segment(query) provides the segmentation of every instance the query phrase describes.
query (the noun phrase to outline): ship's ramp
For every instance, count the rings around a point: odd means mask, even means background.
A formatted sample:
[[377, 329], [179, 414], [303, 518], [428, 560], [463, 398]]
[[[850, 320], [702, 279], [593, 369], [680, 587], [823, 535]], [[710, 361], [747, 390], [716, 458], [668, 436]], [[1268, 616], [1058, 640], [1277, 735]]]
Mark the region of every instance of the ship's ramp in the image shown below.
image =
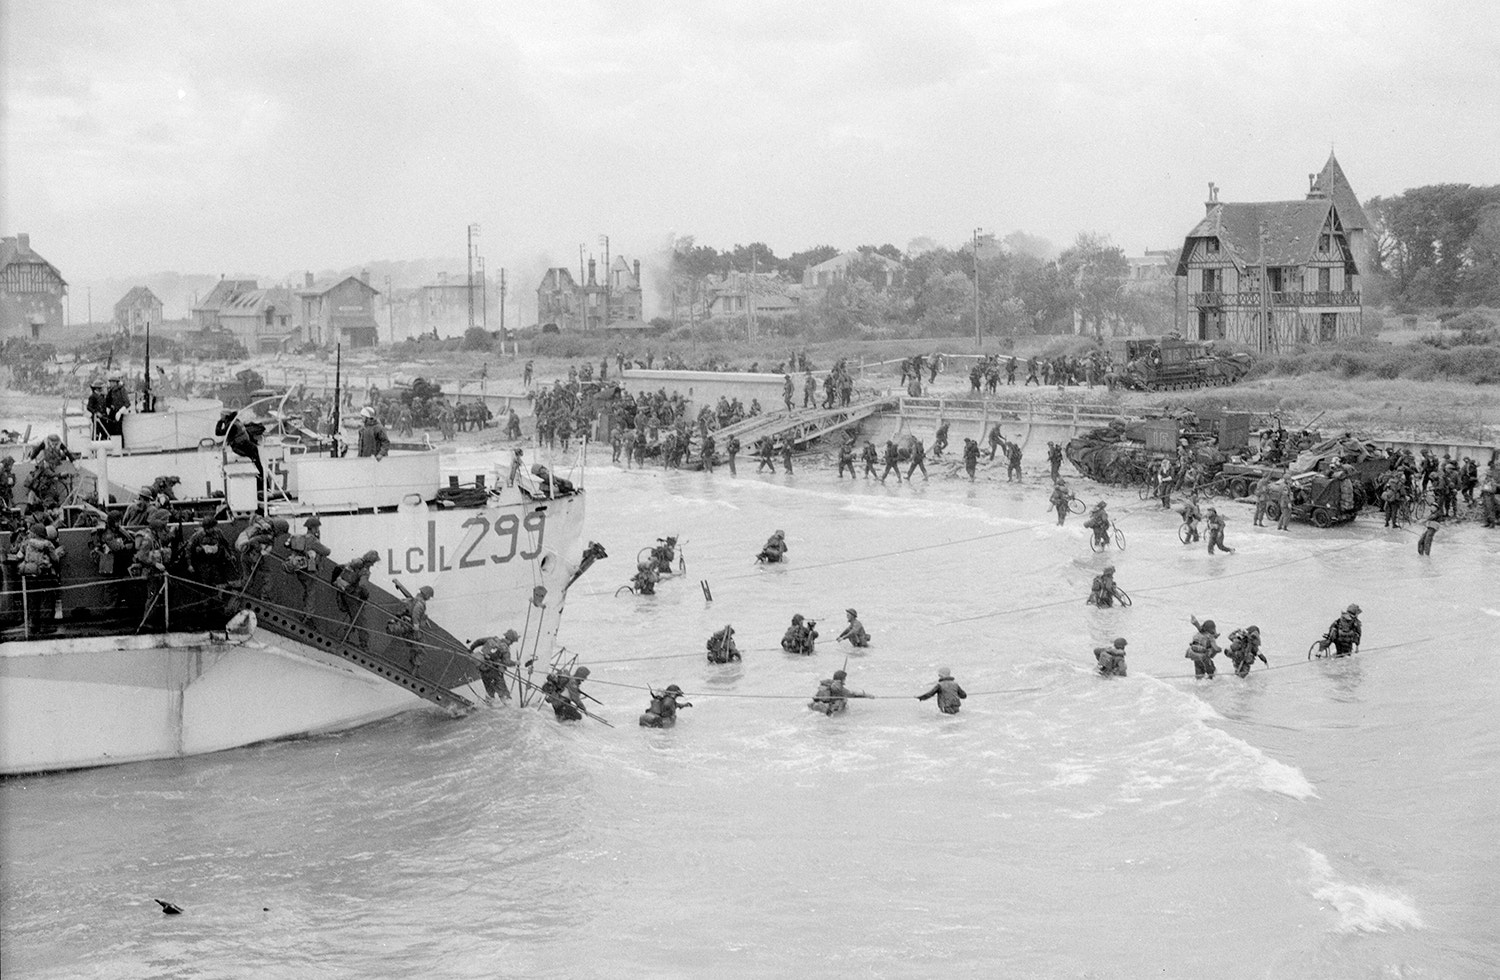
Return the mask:
[[717, 446], [722, 447], [731, 436], [737, 437], [748, 451], [760, 440], [769, 437], [773, 443], [782, 444], [790, 441], [794, 447], [801, 447], [829, 433], [850, 427], [879, 412], [896, 408], [899, 399], [892, 398], [861, 402], [832, 409], [808, 408], [758, 415], [712, 432]]
[[362, 602], [353, 599], [341, 605], [339, 592], [332, 584], [339, 565], [325, 558], [315, 573], [289, 571], [285, 562], [290, 555], [280, 547], [262, 558], [257, 571], [238, 598], [242, 608], [254, 611], [260, 628], [334, 655], [381, 677], [434, 704], [462, 709], [473, 708], [473, 702], [452, 690], [478, 679], [477, 661], [457, 638], [430, 621], [413, 637], [390, 634], [386, 626], [406, 611], [406, 601], [368, 582], [364, 585], [370, 596]]

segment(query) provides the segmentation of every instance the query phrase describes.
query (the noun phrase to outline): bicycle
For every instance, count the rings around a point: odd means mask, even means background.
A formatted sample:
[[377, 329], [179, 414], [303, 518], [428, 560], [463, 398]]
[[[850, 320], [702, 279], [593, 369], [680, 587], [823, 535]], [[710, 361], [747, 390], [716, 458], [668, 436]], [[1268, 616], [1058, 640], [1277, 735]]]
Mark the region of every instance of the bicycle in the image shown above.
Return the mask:
[[1425, 515], [1431, 511], [1431, 504], [1427, 494], [1418, 494], [1411, 496], [1404, 496], [1398, 508], [1398, 521], [1408, 524], [1423, 520]]
[[1126, 546], [1124, 533], [1112, 520], [1109, 531], [1102, 541], [1098, 533], [1092, 533], [1090, 539], [1091, 549], [1096, 552], [1104, 552], [1112, 542], [1119, 550], [1124, 550]]

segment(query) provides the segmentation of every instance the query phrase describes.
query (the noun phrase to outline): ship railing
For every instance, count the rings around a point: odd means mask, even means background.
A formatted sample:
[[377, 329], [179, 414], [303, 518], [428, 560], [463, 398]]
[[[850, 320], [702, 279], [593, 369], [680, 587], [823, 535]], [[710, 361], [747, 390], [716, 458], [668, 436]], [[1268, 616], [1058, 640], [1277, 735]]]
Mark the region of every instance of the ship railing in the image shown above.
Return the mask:
[[[208, 583], [170, 572], [68, 583], [51, 583], [44, 577], [28, 575], [7, 576], [7, 588], [0, 594], [9, 600], [20, 598], [22, 635], [25, 640], [66, 639], [82, 635], [161, 634], [174, 632], [222, 632], [231, 617], [227, 609], [251, 605], [266, 607], [291, 619], [311, 619], [322, 637], [336, 639], [340, 648], [354, 642], [375, 651], [374, 657], [400, 669], [399, 659], [385, 654], [396, 644], [436, 655], [430, 669], [421, 671], [420, 679], [445, 690], [466, 680], [460, 662], [479, 664], [479, 659], [454, 639], [422, 636], [393, 640], [381, 626], [365, 624], [365, 612], [371, 609], [377, 618], [390, 616], [394, 609], [368, 600], [359, 600], [353, 619], [292, 606], [269, 598], [248, 595], [246, 587], [259, 575], [281, 577], [291, 574], [272, 569], [264, 559], [266, 565], [241, 587]], [[38, 618], [53, 618], [62, 593], [101, 588], [107, 590], [112, 601], [90, 610], [92, 615], [78, 624], [46, 630]], [[266, 557], [278, 567], [283, 557], [275, 554]], [[320, 592], [333, 586], [318, 579]]]
[[[132, 632], [156, 632], [145, 628], [156, 603], [162, 602], [163, 631], [170, 631], [170, 603], [164, 595], [168, 575], [128, 576], [67, 583], [48, 581], [53, 577], [17, 574], [6, 576], [7, 587], [0, 593], [8, 602], [19, 596], [24, 640], [30, 640], [55, 635], [42, 629], [37, 617], [54, 618], [62, 593], [86, 590], [105, 591], [112, 600], [89, 608], [92, 615], [86, 620], [87, 632], [94, 632], [102, 628], [114, 633], [135, 622]], [[57, 635], [62, 638], [77, 635], [82, 631], [64, 627]], [[48, 609], [33, 609], [33, 597], [48, 603]], [[146, 611], [138, 623], [134, 615], [138, 608]], [[133, 598], [128, 594], [139, 590], [143, 595]], [[127, 615], [110, 617], [111, 610]], [[16, 564], [7, 558], [6, 564]]]

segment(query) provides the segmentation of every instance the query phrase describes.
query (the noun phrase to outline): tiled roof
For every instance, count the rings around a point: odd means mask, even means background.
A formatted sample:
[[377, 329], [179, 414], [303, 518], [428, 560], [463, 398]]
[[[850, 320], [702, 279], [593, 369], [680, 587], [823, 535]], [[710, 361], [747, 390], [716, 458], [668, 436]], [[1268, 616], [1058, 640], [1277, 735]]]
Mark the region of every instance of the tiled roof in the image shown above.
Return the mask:
[[1326, 197], [1306, 200], [1253, 203], [1217, 203], [1188, 234], [1178, 264], [1178, 275], [1184, 275], [1194, 239], [1214, 236], [1239, 264], [1262, 265], [1261, 236], [1264, 232], [1264, 264], [1268, 266], [1302, 265], [1313, 257], [1320, 234], [1334, 205]]
[[871, 250], [872, 251], [847, 251], [826, 261], [810, 267], [806, 271], [814, 273], [821, 271], [829, 271], [845, 268], [851, 261], [866, 257], [872, 257], [880, 261], [888, 270], [897, 270], [901, 269], [901, 264], [887, 256]]
[[144, 305], [161, 304], [161, 300], [146, 286], [137, 286], [132, 288], [115, 304], [114, 309], [118, 311], [131, 308], [137, 305], [146, 304]]
[[279, 288], [255, 289], [237, 294], [219, 308], [222, 315], [237, 316], [262, 314], [269, 308], [284, 313], [292, 313], [295, 308], [295, 300], [291, 289]]
[[30, 248], [29, 243], [23, 247], [18, 237], [4, 237], [0, 242], [0, 272], [14, 263], [39, 264], [47, 266], [63, 285], [67, 285], [56, 268], [44, 258]]
[[257, 289], [259, 284], [254, 280], [238, 280], [220, 279], [206, 296], [195, 305], [194, 310], [216, 310], [222, 308], [238, 294]]
[[1337, 207], [1341, 221], [1347, 230], [1366, 230], [1369, 226], [1369, 222], [1349, 182], [1335, 156], [1331, 151], [1328, 160], [1314, 182], [1313, 191], [1322, 193], [1332, 200]]
[[373, 293], [380, 293], [377, 289], [365, 282], [357, 276], [349, 275], [340, 277], [317, 280], [311, 285], [295, 290], [298, 296], [321, 296], [347, 281], [352, 280]]

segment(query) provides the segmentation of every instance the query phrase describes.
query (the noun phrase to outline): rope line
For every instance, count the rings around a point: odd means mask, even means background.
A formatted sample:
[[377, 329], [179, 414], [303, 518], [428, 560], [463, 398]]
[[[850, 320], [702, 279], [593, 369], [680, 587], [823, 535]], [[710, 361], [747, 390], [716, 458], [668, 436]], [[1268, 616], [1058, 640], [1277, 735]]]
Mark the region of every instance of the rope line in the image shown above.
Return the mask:
[[[1306, 666], [1330, 659], [1354, 659], [1359, 656], [1444, 641], [1464, 634], [1468, 631], [1459, 630], [1454, 632], [1361, 649], [1359, 653], [1348, 658], [1319, 658], [1315, 660], [1292, 661], [1251, 671], [1257, 673]], [[815, 695], [783, 694], [755, 694], [701, 690], [683, 692], [682, 697], [731, 699], [736, 700], [809, 700]], [[968, 698], [1037, 692], [1045, 689], [1041, 686], [1031, 686], [967, 691]], [[653, 692], [658, 688], [607, 680], [590, 676], [588, 683], [630, 690]], [[1165, 681], [1197, 678], [1196, 673], [1179, 674], [1141, 674], [1136, 676]], [[912, 700], [917, 695], [866, 695], [859, 700]], [[675, 657], [700, 657], [704, 655], [695, 654], [669, 655]], [[606, 661], [610, 663], [625, 661]]]
[[[1369, 542], [1361, 540], [1329, 548], [1284, 561], [1209, 577], [1168, 584], [1133, 588], [1133, 594], [1138, 595], [1160, 592], [1260, 573], [1346, 550]], [[934, 626], [940, 627], [971, 622], [1015, 613], [1076, 603], [1076, 597], [1030, 606], [1018, 607], [938, 622]]]

